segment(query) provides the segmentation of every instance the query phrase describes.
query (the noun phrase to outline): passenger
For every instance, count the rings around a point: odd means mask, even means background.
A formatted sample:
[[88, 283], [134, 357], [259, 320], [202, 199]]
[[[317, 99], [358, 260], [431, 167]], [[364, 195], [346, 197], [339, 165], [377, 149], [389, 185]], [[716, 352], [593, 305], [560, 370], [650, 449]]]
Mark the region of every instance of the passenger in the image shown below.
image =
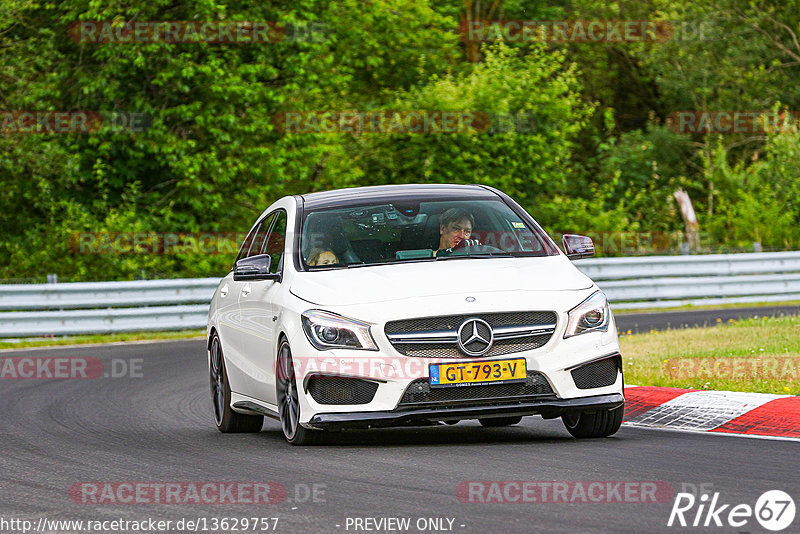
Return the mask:
[[332, 250], [318, 249], [311, 253], [307, 261], [308, 266], [320, 266], [325, 265], [338, 264], [339, 260]]
[[440, 242], [438, 248], [434, 253], [434, 256], [443, 251], [448, 253], [452, 253], [452, 249], [467, 246], [472, 246], [480, 244], [478, 240], [470, 239], [474, 225], [474, 218], [468, 211], [458, 208], [450, 208], [440, 215]]

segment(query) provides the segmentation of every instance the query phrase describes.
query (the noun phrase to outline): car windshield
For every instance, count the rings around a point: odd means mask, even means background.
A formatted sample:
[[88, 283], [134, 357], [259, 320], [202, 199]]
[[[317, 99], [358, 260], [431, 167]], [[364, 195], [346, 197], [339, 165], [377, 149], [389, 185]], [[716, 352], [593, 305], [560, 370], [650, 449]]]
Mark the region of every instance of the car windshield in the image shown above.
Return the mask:
[[544, 256], [557, 254], [542, 230], [526, 221], [500, 199], [438, 200], [428, 201], [377, 202], [373, 205], [321, 209], [305, 213], [303, 224], [300, 251], [304, 266], [311, 270], [360, 266], [402, 262], [516, 256]]

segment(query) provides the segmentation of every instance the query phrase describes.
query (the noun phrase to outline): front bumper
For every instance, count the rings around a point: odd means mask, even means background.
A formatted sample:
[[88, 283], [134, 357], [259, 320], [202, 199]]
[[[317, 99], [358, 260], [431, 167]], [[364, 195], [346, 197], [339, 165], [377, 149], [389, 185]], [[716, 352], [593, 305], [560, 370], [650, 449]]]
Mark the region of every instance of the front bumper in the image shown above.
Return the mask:
[[[476, 361], [491, 361], [525, 357], [527, 372], [541, 374], [549, 386], [546, 391], [491, 395], [478, 399], [470, 398], [444, 399], [434, 405], [422, 405], [437, 399], [405, 399], [406, 394], [416, 381], [429, 379], [429, 364], [474, 361], [469, 359], [410, 356], [400, 354], [384, 335], [373, 335], [379, 351], [370, 352], [344, 349], [334, 349], [322, 352], [314, 348], [300, 328], [290, 331], [290, 342], [301, 392], [301, 425], [310, 429], [381, 426], [398, 426], [435, 421], [526, 415], [541, 415], [545, 417], [557, 417], [565, 413], [585, 410], [610, 409], [624, 402], [622, 373], [611, 383], [596, 385], [577, 383], [572, 370], [596, 360], [619, 355], [619, 345], [613, 317], [607, 332], [596, 332], [563, 339], [563, 333], [566, 323], [566, 313], [559, 312], [557, 330], [545, 345], [535, 349], [483, 357]], [[370, 381], [378, 386], [368, 403], [336, 403], [332, 397], [322, 402], [311, 393], [307, 379], [315, 374]], [[505, 309], [523, 309], [522, 304], [502, 302], [493, 309], [487, 305], [488, 313]], [[367, 310], [335, 310], [351, 317], [368, 316]], [[428, 311], [432, 316], [453, 313], [450, 307]], [[545, 302], [541, 308], [559, 308], [553, 303]], [[453, 303], [453, 309], [463, 304]]]
[[331, 430], [349, 428], [386, 427], [400, 426], [433, 421], [472, 419], [486, 417], [540, 415], [546, 418], [554, 418], [569, 413], [585, 411], [597, 411], [614, 409], [624, 404], [624, 396], [618, 393], [570, 399], [544, 398], [529, 402], [480, 406], [445, 406], [418, 408], [400, 408], [390, 411], [355, 412], [343, 413], [318, 413], [309, 420], [307, 426], [311, 428]]

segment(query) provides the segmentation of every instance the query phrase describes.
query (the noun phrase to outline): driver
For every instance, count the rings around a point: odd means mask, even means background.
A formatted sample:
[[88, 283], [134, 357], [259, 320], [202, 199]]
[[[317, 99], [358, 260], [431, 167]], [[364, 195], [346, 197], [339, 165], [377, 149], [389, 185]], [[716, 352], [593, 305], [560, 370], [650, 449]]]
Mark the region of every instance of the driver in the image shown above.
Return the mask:
[[474, 217], [468, 211], [458, 208], [450, 208], [440, 215], [440, 241], [438, 249], [434, 252], [434, 256], [441, 252], [449, 254], [456, 248], [468, 246], [480, 245], [479, 241], [470, 238], [474, 224]]

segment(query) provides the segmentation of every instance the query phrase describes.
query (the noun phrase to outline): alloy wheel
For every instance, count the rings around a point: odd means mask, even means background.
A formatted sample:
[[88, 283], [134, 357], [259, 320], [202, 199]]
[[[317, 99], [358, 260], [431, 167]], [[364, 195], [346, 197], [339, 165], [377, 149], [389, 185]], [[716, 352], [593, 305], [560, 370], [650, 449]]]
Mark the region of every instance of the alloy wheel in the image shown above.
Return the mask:
[[213, 338], [211, 349], [210, 376], [212, 401], [214, 410], [215, 421], [217, 425], [221, 424], [225, 407], [225, 385], [221, 348], [218, 336]]
[[288, 343], [284, 342], [280, 347], [279, 356], [279, 366], [280, 374], [278, 382], [280, 418], [283, 431], [287, 439], [291, 440], [297, 431], [300, 412], [299, 399], [290, 349]]

